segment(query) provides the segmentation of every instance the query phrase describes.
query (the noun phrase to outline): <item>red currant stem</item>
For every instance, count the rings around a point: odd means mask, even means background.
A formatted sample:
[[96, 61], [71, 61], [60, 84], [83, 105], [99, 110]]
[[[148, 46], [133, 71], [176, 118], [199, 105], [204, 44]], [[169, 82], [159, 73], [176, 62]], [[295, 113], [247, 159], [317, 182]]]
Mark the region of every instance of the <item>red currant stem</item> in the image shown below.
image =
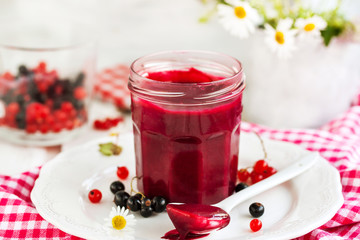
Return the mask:
[[146, 197], [145, 196], [142, 192], [136, 191], [134, 190], [133, 185], [133, 181], [136, 179], [141, 179], [142, 177], [135, 176], [131, 179], [131, 183], [130, 185], [131, 189], [130, 193], [132, 196], [132, 192], [133, 193], [137, 194], [138, 193], [142, 195], [142, 199]]
[[264, 153], [264, 160], [267, 159], [267, 154], [263, 140], [260, 135], [256, 132], [254, 130], [254, 132], [260, 141], [262, 148], [262, 149]]

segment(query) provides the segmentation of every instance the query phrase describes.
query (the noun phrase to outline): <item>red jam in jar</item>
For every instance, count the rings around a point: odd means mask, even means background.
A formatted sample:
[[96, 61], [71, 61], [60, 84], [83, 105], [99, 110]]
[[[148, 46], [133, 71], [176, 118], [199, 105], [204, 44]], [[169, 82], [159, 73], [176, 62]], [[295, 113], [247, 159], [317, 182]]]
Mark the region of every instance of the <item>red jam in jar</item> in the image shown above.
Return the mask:
[[141, 178], [138, 182], [139, 190], [149, 197], [160, 195], [173, 202], [214, 204], [228, 196], [234, 191], [238, 161], [240, 127], [242, 106], [241, 102], [244, 85], [243, 71], [240, 62], [228, 56], [209, 52], [187, 51], [163, 52], [162, 53], [146, 56], [135, 61], [131, 68], [129, 87], [132, 93], [132, 115], [135, 141], [136, 173]]

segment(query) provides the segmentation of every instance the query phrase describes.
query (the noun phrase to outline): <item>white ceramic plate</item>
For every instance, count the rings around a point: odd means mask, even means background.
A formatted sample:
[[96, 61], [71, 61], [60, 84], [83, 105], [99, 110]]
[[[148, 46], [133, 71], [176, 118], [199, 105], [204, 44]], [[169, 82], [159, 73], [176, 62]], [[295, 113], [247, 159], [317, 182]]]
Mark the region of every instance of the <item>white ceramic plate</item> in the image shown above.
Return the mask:
[[[104, 157], [98, 151], [98, 143], [116, 140], [112, 137], [104, 138], [74, 148], [61, 153], [42, 168], [40, 175], [31, 194], [31, 198], [41, 216], [65, 232], [88, 239], [112, 239], [104, 229], [104, 218], [108, 216], [113, 204], [113, 196], [109, 189], [110, 183], [116, 179], [116, 166], [127, 165], [130, 171], [130, 178], [135, 175], [134, 162], [133, 137], [130, 133], [119, 136], [118, 142], [123, 148], [123, 152], [120, 156]], [[343, 203], [339, 174], [327, 161], [321, 158], [311, 169], [296, 178], [263, 193], [239, 205], [231, 211], [231, 223], [226, 228], [211, 234], [207, 239], [237, 240], [242, 239], [287, 239], [300, 236], [320, 226], [330, 220]], [[270, 164], [280, 170], [292, 162], [309, 153], [298, 146], [292, 144], [264, 139], [268, 154]], [[166, 213], [161, 213], [146, 219], [135, 213], [137, 220], [135, 238], [145, 240], [159, 239], [165, 233], [174, 228]], [[239, 167], [250, 166], [257, 160], [263, 157], [260, 143], [254, 134], [242, 133], [240, 150], [241, 154]], [[254, 233], [249, 230], [249, 223], [251, 219], [248, 209], [249, 205], [256, 201], [263, 203], [265, 207], [265, 214], [260, 218], [263, 223], [263, 228], [258, 232]], [[89, 190], [97, 187], [103, 194], [103, 198], [100, 204], [91, 204], [87, 198]], [[126, 182], [126, 189], [129, 190], [130, 180]]]

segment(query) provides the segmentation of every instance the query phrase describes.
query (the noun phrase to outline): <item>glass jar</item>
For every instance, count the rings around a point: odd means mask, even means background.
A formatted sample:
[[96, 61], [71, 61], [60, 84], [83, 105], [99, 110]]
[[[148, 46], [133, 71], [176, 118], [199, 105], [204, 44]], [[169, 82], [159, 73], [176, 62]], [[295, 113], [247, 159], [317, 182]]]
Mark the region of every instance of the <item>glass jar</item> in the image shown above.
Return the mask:
[[[137, 59], [131, 66], [129, 85], [132, 99], [132, 114], [136, 161], [136, 173], [139, 178], [138, 187], [146, 196], [151, 197], [158, 195], [166, 197], [168, 201], [177, 202], [213, 204], [225, 198], [234, 192], [238, 162], [240, 125], [242, 108], [242, 93], [245, 86], [243, 70], [240, 62], [233, 58], [219, 53], [196, 51], [171, 51], [150, 55]], [[160, 80], [155, 77], [168, 76]], [[206, 77], [210, 77], [207, 82]]]
[[0, 42], [0, 136], [8, 141], [26, 145], [46, 146], [60, 144], [70, 139], [81, 131], [86, 124], [88, 117], [88, 106], [92, 88], [95, 68], [95, 43], [84, 37], [84, 28], [76, 25], [63, 25], [56, 23], [36, 23], [32, 22], [26, 23], [13, 22], [0, 27], [3, 36]]

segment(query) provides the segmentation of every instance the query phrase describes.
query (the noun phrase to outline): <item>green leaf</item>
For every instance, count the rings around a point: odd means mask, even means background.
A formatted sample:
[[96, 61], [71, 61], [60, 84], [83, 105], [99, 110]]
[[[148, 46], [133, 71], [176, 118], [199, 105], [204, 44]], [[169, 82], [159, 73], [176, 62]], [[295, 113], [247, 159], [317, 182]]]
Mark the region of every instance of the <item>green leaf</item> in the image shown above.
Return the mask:
[[323, 37], [325, 46], [327, 46], [329, 45], [332, 38], [338, 36], [339, 36], [342, 31], [342, 29], [338, 27], [331, 26], [327, 26], [322, 32], [321, 30], [321, 36]]
[[101, 144], [99, 144], [99, 150], [102, 154], [106, 156], [119, 155], [122, 151], [122, 147], [115, 144], [111, 142], [107, 143]]

